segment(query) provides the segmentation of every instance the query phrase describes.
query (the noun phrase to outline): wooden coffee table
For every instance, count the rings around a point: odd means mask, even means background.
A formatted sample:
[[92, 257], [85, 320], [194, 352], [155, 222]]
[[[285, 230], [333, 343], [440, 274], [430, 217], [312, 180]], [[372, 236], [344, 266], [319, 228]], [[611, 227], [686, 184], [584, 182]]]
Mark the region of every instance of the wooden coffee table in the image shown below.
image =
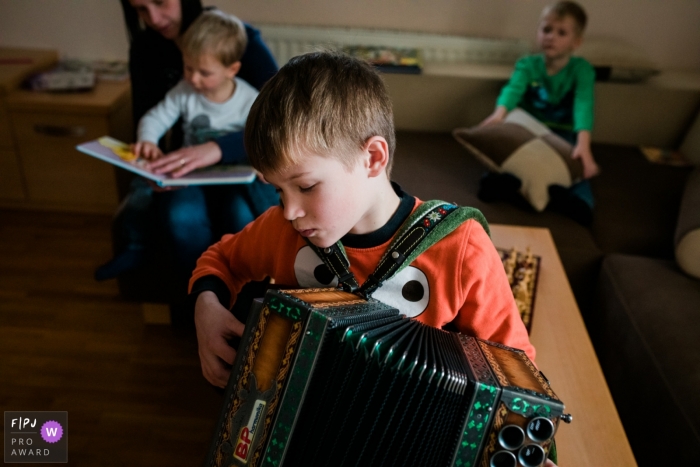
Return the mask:
[[534, 254], [541, 257], [540, 273], [537, 287], [530, 339], [537, 351], [536, 361], [539, 368], [549, 379], [555, 392], [565, 404], [567, 413], [573, 414], [573, 422], [569, 424], [561, 423], [556, 436], [560, 467], [621, 467], [637, 465], [573, 295], [551, 235], [549, 229], [499, 225], [491, 225], [492, 240], [497, 247], [524, 251], [529, 246]]

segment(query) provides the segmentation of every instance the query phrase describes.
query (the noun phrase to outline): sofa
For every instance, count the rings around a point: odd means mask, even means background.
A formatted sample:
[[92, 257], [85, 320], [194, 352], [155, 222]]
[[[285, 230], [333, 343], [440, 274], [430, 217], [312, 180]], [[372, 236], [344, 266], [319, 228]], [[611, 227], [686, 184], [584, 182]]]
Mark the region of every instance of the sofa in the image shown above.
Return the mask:
[[541, 212], [504, 202], [484, 203], [475, 196], [485, 168], [448, 134], [399, 132], [392, 178], [408, 192], [424, 199], [436, 198], [480, 208], [490, 223], [547, 227], [552, 235], [637, 461], [639, 465], [700, 465], [700, 318], [700, 279], [687, 274], [676, 263], [675, 250], [681, 236], [690, 229], [700, 229], [700, 169], [654, 164], [647, 161], [638, 148], [598, 144], [593, 146], [594, 155], [601, 168], [601, 174], [590, 181], [596, 201], [592, 225], [584, 226], [549, 210]]
[[[598, 280], [594, 307], [596, 311], [588, 320], [591, 338], [632, 446], [640, 465], [700, 465], [700, 319], [700, 252], [700, 242], [693, 238], [696, 250], [691, 252], [681, 242], [700, 234], [700, 170], [695, 170], [687, 181], [682, 201], [675, 238], [676, 260], [637, 255], [614, 253], [605, 257]], [[680, 265], [695, 275], [690, 275]]]

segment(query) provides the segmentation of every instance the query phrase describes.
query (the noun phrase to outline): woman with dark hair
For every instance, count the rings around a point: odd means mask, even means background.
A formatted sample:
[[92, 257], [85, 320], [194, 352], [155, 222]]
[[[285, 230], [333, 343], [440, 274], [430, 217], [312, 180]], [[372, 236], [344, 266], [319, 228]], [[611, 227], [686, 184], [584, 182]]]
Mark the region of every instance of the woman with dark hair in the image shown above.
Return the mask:
[[[237, 232], [268, 208], [278, 203], [278, 196], [270, 185], [258, 180], [248, 185], [194, 186], [171, 190], [154, 190], [140, 179], [132, 181], [131, 191], [121, 206], [115, 221], [116, 231], [126, 232], [125, 246], [117, 257], [97, 270], [96, 277], [101, 280], [114, 277], [139, 265], [144, 257], [144, 249], [149, 233], [155, 231], [167, 244], [166, 250], [173, 260], [174, 296], [171, 301], [172, 318], [178, 319], [185, 302], [187, 282], [200, 254], [223, 234]], [[133, 120], [136, 125], [146, 112], [163, 99], [167, 92], [183, 78], [183, 60], [179, 45], [182, 35], [204, 9], [200, 0], [121, 0], [130, 41], [129, 65], [132, 89]], [[221, 163], [227, 164], [246, 163], [247, 158], [243, 144], [243, 132], [234, 132], [202, 144], [182, 148], [182, 130], [177, 124], [171, 129], [170, 137], [160, 140], [164, 155], [157, 163], [160, 170], [182, 176], [188, 171]], [[248, 41], [238, 76], [258, 89], [277, 71], [276, 63], [257, 30], [245, 24]], [[184, 162], [189, 170], [183, 172]], [[191, 320], [188, 312], [185, 319]]]

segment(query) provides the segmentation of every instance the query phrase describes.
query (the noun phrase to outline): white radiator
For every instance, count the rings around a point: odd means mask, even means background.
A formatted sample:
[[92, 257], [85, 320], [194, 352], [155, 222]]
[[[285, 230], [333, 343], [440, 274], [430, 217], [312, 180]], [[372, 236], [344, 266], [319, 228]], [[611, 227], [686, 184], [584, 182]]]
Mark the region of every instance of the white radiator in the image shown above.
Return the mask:
[[511, 65], [520, 57], [531, 52], [531, 44], [526, 40], [488, 39], [421, 33], [415, 33], [349, 28], [330, 28], [270, 25], [256, 25], [260, 30], [264, 40], [281, 66], [294, 56], [322, 48], [336, 48], [344, 46], [382, 46], [400, 48], [416, 48], [422, 51], [424, 62], [436, 64], [459, 64], [463, 63]]

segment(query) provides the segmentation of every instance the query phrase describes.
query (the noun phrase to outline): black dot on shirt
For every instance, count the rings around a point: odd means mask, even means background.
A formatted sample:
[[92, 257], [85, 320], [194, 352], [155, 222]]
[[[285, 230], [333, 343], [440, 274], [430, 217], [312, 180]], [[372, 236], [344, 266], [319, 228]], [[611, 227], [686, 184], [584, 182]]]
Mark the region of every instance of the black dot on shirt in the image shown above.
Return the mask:
[[402, 295], [405, 300], [412, 302], [418, 302], [423, 298], [424, 294], [424, 287], [419, 281], [415, 280], [411, 280], [404, 285], [402, 289]]
[[319, 264], [314, 270], [314, 278], [321, 284], [325, 285], [329, 285], [334, 279], [334, 275], [328, 268], [325, 264]]

